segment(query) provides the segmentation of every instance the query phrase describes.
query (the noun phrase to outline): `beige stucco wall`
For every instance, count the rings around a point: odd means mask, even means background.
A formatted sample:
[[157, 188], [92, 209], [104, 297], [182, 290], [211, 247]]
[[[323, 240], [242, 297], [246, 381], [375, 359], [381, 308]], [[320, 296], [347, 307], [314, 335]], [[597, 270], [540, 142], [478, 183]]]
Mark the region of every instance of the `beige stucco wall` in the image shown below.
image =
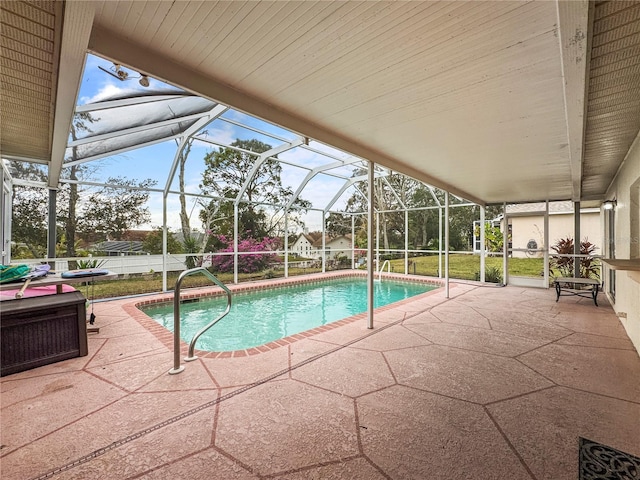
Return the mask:
[[339, 238], [331, 241], [326, 245], [331, 249], [327, 251], [327, 259], [335, 259], [337, 255], [344, 256], [350, 259], [352, 258], [351, 242], [347, 239], [343, 237]]
[[[539, 249], [544, 248], [544, 218], [541, 216], [511, 217], [512, 231], [512, 244], [513, 248], [527, 248], [528, 241], [532, 239], [536, 241]], [[561, 238], [574, 237], [574, 221], [572, 212], [567, 214], [550, 214], [549, 219], [549, 241], [551, 247]], [[599, 212], [581, 213], [581, 240], [587, 239], [598, 247], [595, 254], [602, 254], [601, 245], [602, 247], [601, 238], [602, 238]], [[534, 255], [529, 255], [524, 252], [514, 252], [512, 256], [517, 257], [534, 256], [543, 257], [542, 253]]]
[[[636, 258], [640, 257], [638, 246], [640, 239], [640, 143], [640, 134], [632, 146], [622, 167], [607, 193], [606, 199], [617, 199], [617, 206], [615, 212], [615, 240], [616, 258], [623, 259]], [[633, 280], [626, 271], [616, 271], [616, 292], [614, 309], [619, 316], [637, 351], [640, 351], [640, 280]], [[606, 284], [604, 289], [608, 290]], [[609, 277], [605, 274], [605, 279]]]

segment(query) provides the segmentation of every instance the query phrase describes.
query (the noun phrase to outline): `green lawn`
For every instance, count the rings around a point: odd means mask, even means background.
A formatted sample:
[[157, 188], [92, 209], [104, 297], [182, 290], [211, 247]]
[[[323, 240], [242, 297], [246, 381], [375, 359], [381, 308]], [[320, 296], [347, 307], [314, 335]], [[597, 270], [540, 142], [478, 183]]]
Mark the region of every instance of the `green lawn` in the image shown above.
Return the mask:
[[[162, 274], [158, 272], [141, 276], [133, 276], [112, 281], [100, 281], [92, 285], [84, 285], [77, 287], [89, 298], [110, 298], [156, 292], [162, 291]], [[476, 255], [452, 254], [450, 258], [449, 266], [450, 278], [455, 279], [475, 280], [480, 268], [480, 258]], [[513, 258], [509, 260], [511, 275], [539, 277], [543, 270], [543, 258]], [[409, 258], [409, 273], [428, 276], [438, 276], [438, 254]], [[284, 268], [280, 268], [252, 274], [239, 274], [239, 281], [243, 282], [268, 278], [278, 278], [284, 276]], [[210, 281], [202, 275], [194, 275], [184, 279], [182, 288], [205, 286], [211, 285]], [[487, 269], [494, 267], [502, 273], [502, 257], [490, 257], [485, 260]], [[320, 272], [321, 268], [289, 268], [289, 276]], [[404, 273], [404, 259], [390, 260], [393, 272]], [[233, 282], [233, 273], [221, 273], [216, 276], [224, 283], [229, 284]], [[173, 288], [180, 272], [169, 272], [168, 277], [168, 284], [169, 290]]]
[[[480, 257], [476, 255], [452, 254], [449, 258], [449, 272], [450, 278], [456, 279], [475, 280], [480, 270]], [[519, 276], [540, 277], [543, 271], [543, 258], [511, 258], [509, 261], [509, 274]], [[438, 254], [419, 257], [409, 257], [409, 273], [430, 276], [438, 276]], [[485, 263], [487, 269], [496, 268], [502, 273], [502, 257], [487, 257]], [[404, 272], [404, 259], [390, 260], [392, 267], [392, 271], [402, 273]], [[444, 269], [444, 255], [442, 260]]]

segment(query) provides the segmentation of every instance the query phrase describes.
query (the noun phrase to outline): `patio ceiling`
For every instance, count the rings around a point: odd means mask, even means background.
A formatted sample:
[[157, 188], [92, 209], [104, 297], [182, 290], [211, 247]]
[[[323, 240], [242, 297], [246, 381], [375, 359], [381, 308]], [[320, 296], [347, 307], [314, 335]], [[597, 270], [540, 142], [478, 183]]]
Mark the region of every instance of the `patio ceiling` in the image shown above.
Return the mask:
[[[100, 1], [64, 3], [64, 10], [54, 8], [59, 2], [2, 2], [2, 75], [15, 81], [2, 81], [2, 155], [51, 163], [49, 186], [57, 186], [85, 54], [87, 50], [172, 84], [399, 171], [479, 203], [569, 199], [601, 199], [640, 129], [640, 5], [636, 2], [311, 2], [204, 2]], [[48, 83], [38, 94], [18, 95], [23, 84], [35, 78]], [[44, 52], [51, 52], [46, 63], [34, 60]], [[32, 128], [33, 123], [45, 119], [42, 129]], [[23, 137], [26, 131], [34, 138], [29, 142]]]

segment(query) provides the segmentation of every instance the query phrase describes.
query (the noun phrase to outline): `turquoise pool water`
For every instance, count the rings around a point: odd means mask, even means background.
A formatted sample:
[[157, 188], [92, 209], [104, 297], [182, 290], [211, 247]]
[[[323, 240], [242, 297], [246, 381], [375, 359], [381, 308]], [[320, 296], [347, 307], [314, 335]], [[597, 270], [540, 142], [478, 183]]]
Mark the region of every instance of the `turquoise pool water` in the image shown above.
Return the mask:
[[[199, 338], [196, 349], [208, 351], [225, 351], [247, 349], [340, 320], [367, 311], [367, 287], [365, 279], [340, 279], [247, 293], [235, 294], [230, 313]], [[198, 330], [221, 314], [226, 307], [226, 297], [203, 297], [196, 302], [181, 303], [181, 338], [188, 343]], [[374, 307], [387, 305], [431, 290], [438, 287], [419, 283], [406, 283], [383, 280], [375, 283]], [[161, 304], [142, 307], [144, 312], [167, 329], [173, 331], [173, 305]]]

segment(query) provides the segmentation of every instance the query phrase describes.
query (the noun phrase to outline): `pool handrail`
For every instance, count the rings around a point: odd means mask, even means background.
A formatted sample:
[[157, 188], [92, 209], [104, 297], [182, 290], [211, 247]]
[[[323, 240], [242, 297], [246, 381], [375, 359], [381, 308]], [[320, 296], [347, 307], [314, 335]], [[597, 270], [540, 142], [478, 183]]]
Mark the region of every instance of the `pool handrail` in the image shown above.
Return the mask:
[[172, 374], [178, 374], [184, 370], [184, 366], [180, 366], [180, 289], [182, 281], [185, 277], [198, 273], [202, 273], [213, 282], [225, 291], [227, 298], [227, 306], [224, 312], [220, 316], [198, 331], [192, 339], [189, 345], [188, 356], [183, 360], [188, 361], [195, 361], [198, 357], [194, 355], [195, 345], [199, 337], [205, 332], [228, 314], [231, 308], [232, 300], [232, 295], [230, 290], [210, 272], [205, 267], [196, 267], [182, 272], [176, 281], [174, 292], [174, 367], [167, 373]]
[[383, 270], [384, 272], [385, 265], [388, 266], [388, 273], [391, 273], [391, 265], [389, 260], [388, 259], [384, 261], [379, 271], [378, 272], [378, 280], [380, 283]]

